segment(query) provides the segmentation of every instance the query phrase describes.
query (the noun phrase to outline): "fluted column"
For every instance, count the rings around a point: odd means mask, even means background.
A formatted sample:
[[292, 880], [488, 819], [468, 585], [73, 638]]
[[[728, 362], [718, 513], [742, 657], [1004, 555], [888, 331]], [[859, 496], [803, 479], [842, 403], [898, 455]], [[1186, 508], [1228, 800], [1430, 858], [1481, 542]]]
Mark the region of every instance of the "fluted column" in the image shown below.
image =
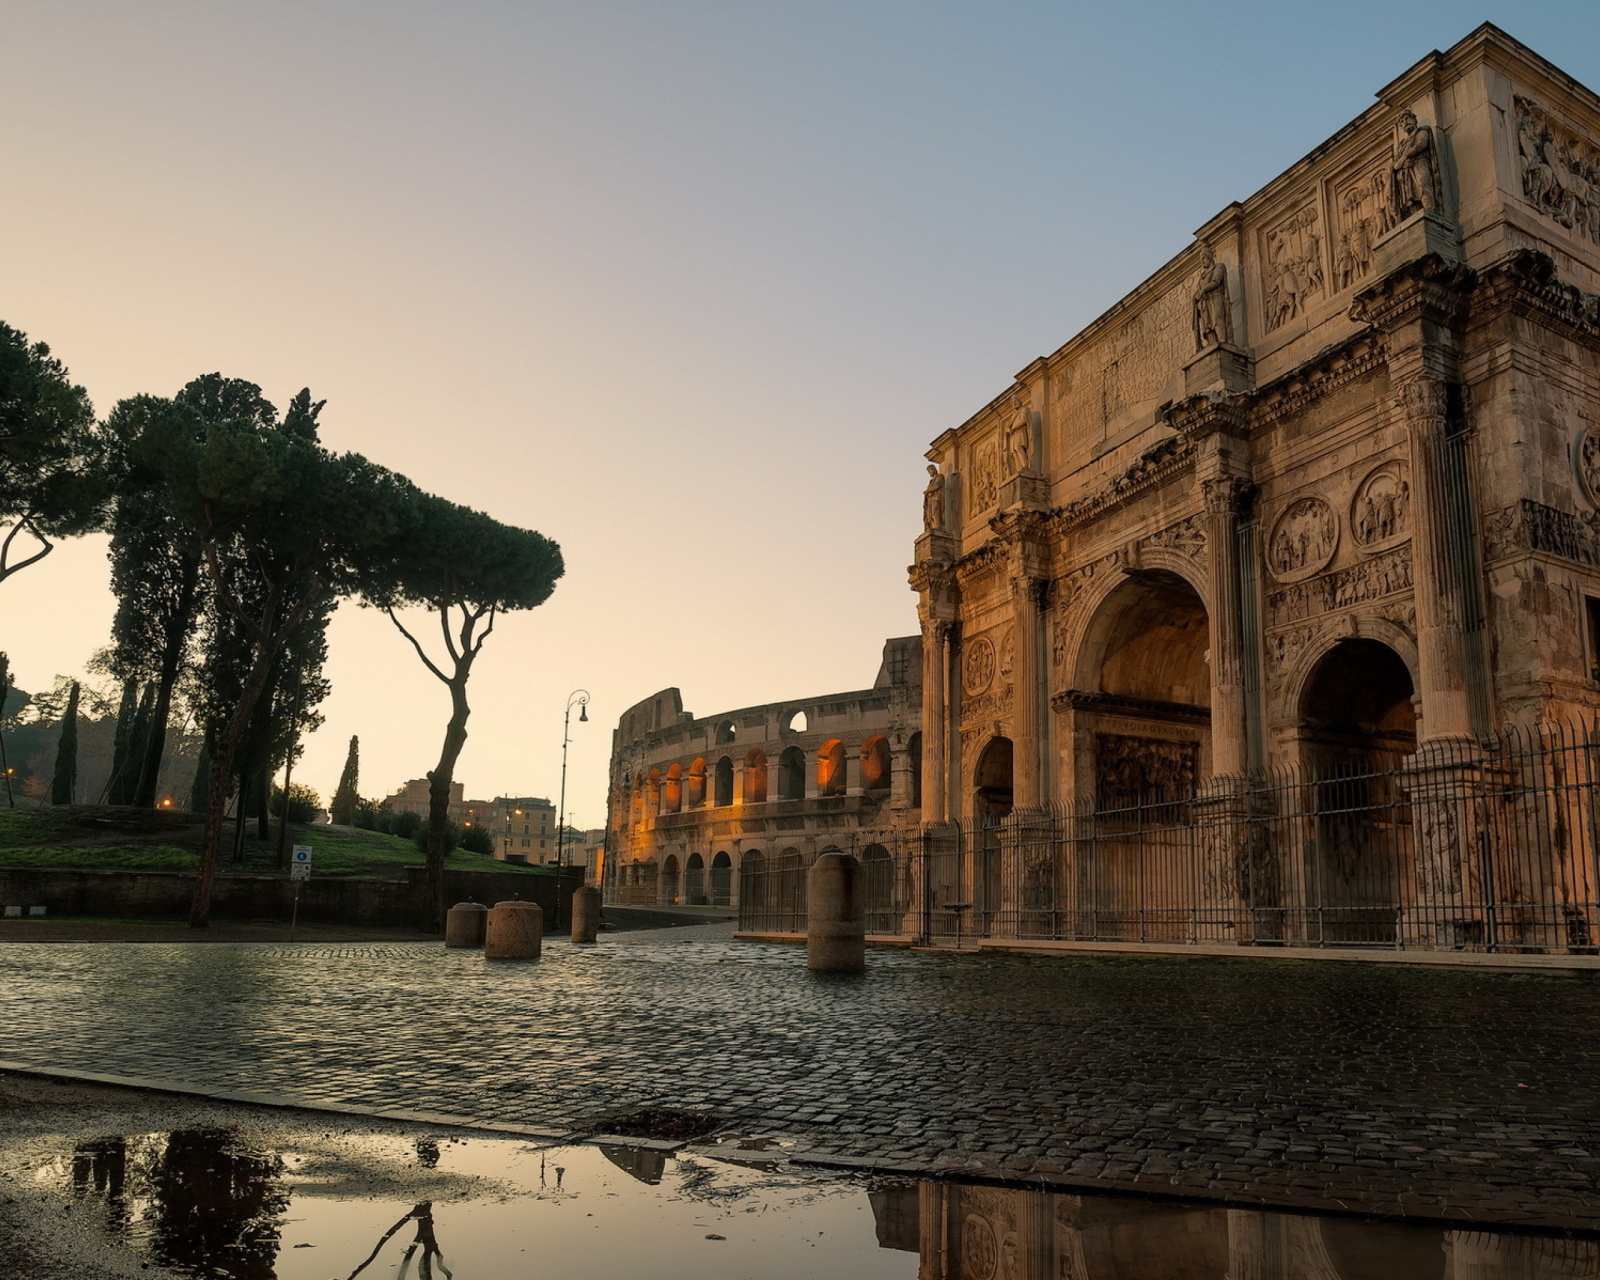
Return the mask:
[[1013, 789], [1015, 807], [1020, 810], [1031, 810], [1040, 805], [1044, 797], [1042, 689], [1044, 680], [1041, 637], [1042, 619], [1041, 600], [1048, 583], [1038, 579], [1024, 578], [1014, 584], [1015, 652]]
[[1248, 766], [1245, 636], [1241, 607], [1239, 540], [1240, 508], [1254, 488], [1247, 481], [1234, 477], [1220, 477], [1203, 482], [1208, 561], [1211, 704], [1211, 744], [1212, 774], [1222, 776], [1242, 774]]
[[1461, 581], [1461, 558], [1454, 540], [1450, 512], [1457, 495], [1451, 493], [1445, 461], [1445, 436], [1448, 429], [1446, 385], [1437, 379], [1424, 375], [1407, 380], [1400, 389], [1400, 401], [1410, 447], [1413, 483], [1413, 569], [1422, 723], [1419, 736], [1427, 739], [1468, 737], [1472, 729], [1464, 628], [1463, 592], [1477, 586]]
[[924, 822], [942, 822], [948, 820], [946, 767], [948, 758], [946, 693], [949, 679], [949, 624], [941, 621], [923, 622], [922, 730], [923, 734], [923, 816]]

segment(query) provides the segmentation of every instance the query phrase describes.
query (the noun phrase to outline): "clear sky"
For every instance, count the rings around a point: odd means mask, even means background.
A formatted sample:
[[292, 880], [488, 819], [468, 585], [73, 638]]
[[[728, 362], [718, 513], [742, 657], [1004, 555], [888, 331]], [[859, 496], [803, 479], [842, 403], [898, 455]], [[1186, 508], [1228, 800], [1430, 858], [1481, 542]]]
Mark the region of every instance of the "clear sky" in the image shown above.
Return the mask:
[[[169, 393], [206, 371], [252, 379], [281, 405], [304, 384], [323, 399], [326, 443], [363, 452], [437, 492], [558, 539], [569, 570], [549, 604], [500, 625], [473, 679], [471, 735], [457, 774], [471, 795], [556, 792], [566, 694], [587, 687], [592, 722], [574, 727], [568, 809], [579, 825], [601, 824], [611, 728], [628, 704], [672, 684], [696, 714], [869, 684], [883, 638], [917, 629], [905, 572], [920, 519], [923, 450], [1177, 251], [1224, 204], [1251, 193], [1371, 103], [1374, 92], [1420, 57], [1491, 19], [1587, 84], [1600, 87], [1600, 4], [1569, 2], [1254, 3], [608, 0], [12, 0], [0, 7], [0, 318], [52, 344], [103, 412], [134, 392]], [[300, 773], [328, 796], [352, 732], [362, 736], [364, 793], [382, 795], [433, 764], [448, 700], [386, 619], [347, 605], [331, 627], [333, 693]], [[106, 638], [111, 612], [103, 540], [83, 539], [0, 587], [0, 640], [24, 689], [73, 673]]]

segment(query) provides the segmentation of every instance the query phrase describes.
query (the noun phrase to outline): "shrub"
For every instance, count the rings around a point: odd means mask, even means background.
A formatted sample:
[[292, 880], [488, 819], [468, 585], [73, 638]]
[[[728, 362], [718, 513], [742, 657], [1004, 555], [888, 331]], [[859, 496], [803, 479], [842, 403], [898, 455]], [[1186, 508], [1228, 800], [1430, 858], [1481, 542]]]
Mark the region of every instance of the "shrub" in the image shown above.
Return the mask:
[[424, 824], [421, 816], [413, 811], [387, 812], [387, 823], [385, 830], [403, 838], [412, 838]]
[[[446, 820], [445, 827], [445, 853], [459, 847], [461, 840], [461, 829], [454, 821]], [[397, 815], [397, 817], [410, 816], [417, 820], [413, 838], [418, 849], [426, 853], [428, 841], [428, 828], [418, 815]]]
[[[303, 784], [291, 783], [288, 792], [288, 818], [292, 823], [311, 823], [321, 808], [321, 802], [318, 793]], [[282, 817], [284, 810], [284, 793], [282, 787], [273, 787], [271, 809], [274, 816]]]
[[468, 852], [492, 856], [495, 851], [495, 841], [489, 831], [480, 825], [472, 825], [465, 829], [460, 838], [460, 848]]

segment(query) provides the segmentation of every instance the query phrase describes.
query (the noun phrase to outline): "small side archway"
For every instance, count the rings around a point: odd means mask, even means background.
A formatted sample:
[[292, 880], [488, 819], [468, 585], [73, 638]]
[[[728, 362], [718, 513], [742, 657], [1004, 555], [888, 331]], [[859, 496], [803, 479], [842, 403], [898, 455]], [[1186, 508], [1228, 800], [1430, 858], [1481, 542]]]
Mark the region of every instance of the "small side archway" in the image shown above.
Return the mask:
[[727, 906], [732, 904], [733, 868], [731, 856], [727, 851], [720, 851], [713, 856], [710, 872], [710, 900], [713, 905]]
[[685, 803], [690, 809], [700, 807], [705, 803], [706, 793], [706, 762], [704, 758], [696, 758], [689, 767], [685, 790]]
[[817, 789], [820, 796], [842, 796], [846, 794], [847, 784], [847, 756], [844, 744], [841, 740], [831, 739], [819, 749], [817, 759]]
[[684, 892], [686, 902], [692, 905], [704, 904], [707, 900], [705, 881], [705, 863], [701, 854], [697, 852], [690, 854], [686, 863]]
[[663, 785], [663, 811], [667, 813], [677, 813], [681, 811], [683, 802], [683, 769], [681, 764], [675, 763], [668, 768]]
[[806, 789], [806, 761], [805, 754], [799, 747], [790, 746], [781, 753], [779, 762], [778, 799], [788, 801], [805, 799]]
[[886, 793], [891, 787], [891, 760], [888, 739], [882, 735], [872, 735], [863, 743], [861, 751], [861, 786], [865, 793]]
[[676, 854], [669, 855], [663, 864], [660, 879], [660, 901], [665, 904], [672, 904], [680, 901], [680, 865]]
[[1001, 735], [990, 739], [981, 752], [974, 773], [974, 812], [976, 816], [993, 821], [1009, 816], [1014, 804], [1014, 755], [1012, 740]]
[[765, 803], [768, 794], [767, 757], [761, 748], [754, 748], [745, 756], [743, 774], [743, 799], [746, 804]]
[[734, 800], [734, 767], [730, 757], [724, 756], [717, 761], [715, 768], [713, 806], [722, 807], [733, 805]]

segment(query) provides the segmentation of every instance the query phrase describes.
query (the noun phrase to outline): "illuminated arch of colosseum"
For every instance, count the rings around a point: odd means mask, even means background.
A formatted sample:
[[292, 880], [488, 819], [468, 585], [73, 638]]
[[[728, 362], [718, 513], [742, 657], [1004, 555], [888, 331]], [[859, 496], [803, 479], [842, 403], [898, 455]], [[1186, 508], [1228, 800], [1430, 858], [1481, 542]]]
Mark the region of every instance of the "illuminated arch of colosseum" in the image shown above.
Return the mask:
[[740, 905], [742, 888], [764, 871], [801, 867], [826, 849], [841, 847], [879, 852], [894, 833], [918, 829], [921, 820], [920, 637], [886, 641], [878, 677], [867, 689], [780, 701], [697, 718], [684, 710], [679, 689], [667, 688], [632, 706], [620, 719], [613, 738], [604, 882], [607, 902], [626, 905]]

